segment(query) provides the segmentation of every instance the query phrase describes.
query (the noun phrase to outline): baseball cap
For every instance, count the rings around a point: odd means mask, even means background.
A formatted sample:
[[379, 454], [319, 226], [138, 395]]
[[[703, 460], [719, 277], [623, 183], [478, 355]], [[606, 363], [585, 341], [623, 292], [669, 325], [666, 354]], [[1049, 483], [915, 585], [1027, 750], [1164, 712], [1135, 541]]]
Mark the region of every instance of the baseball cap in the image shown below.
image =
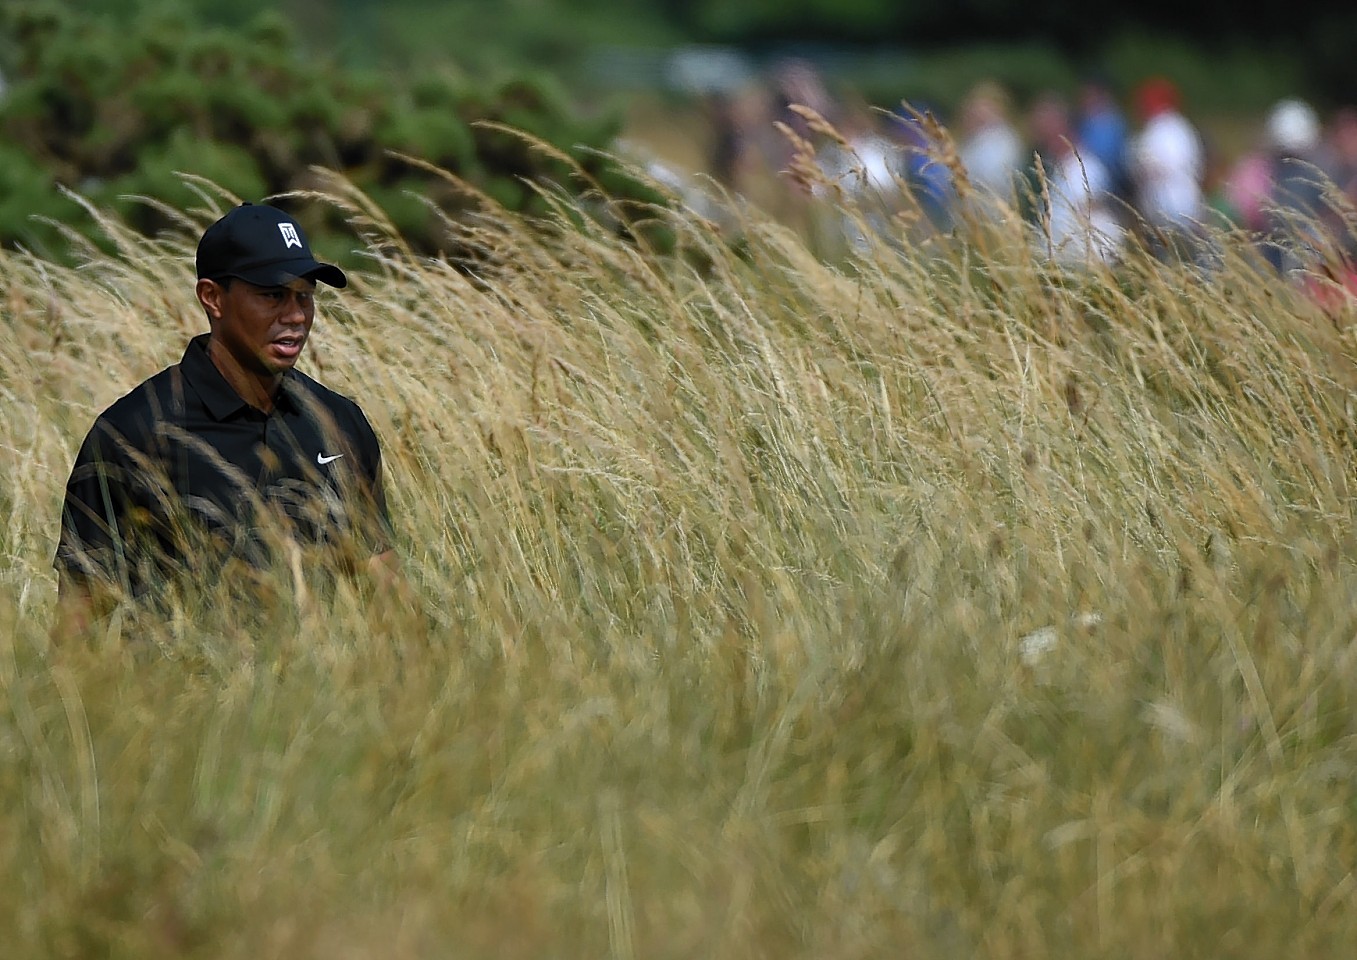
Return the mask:
[[279, 286], [300, 278], [322, 281], [334, 287], [345, 287], [348, 279], [338, 267], [316, 261], [298, 222], [282, 210], [266, 204], [254, 204], [247, 201], [234, 208], [206, 229], [199, 242], [196, 255], [197, 278], [235, 277], [260, 286]]
[[1148, 118], [1170, 110], [1178, 110], [1181, 104], [1181, 94], [1176, 84], [1165, 76], [1153, 76], [1142, 83], [1137, 89], [1135, 98], [1137, 107], [1141, 115]]

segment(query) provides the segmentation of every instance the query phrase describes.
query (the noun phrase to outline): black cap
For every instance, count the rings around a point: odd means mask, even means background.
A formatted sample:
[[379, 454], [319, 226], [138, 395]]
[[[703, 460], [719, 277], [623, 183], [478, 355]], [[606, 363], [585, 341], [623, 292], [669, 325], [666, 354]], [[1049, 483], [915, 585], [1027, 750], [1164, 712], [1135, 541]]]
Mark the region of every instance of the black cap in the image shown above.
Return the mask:
[[334, 287], [346, 287], [347, 277], [338, 267], [315, 260], [305, 236], [296, 220], [281, 210], [268, 205], [244, 202], [207, 228], [199, 242], [196, 257], [197, 278], [235, 277], [260, 286], [280, 286], [299, 278], [322, 281]]

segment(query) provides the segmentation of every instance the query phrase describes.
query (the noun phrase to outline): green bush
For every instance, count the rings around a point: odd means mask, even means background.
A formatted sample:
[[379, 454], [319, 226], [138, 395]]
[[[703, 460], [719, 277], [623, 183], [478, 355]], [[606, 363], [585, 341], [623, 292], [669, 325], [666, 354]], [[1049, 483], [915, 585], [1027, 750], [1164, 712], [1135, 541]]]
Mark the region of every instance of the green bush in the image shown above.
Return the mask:
[[[455, 216], [469, 201], [467, 192], [393, 154], [410, 156], [453, 174], [515, 212], [537, 212], [535, 193], [525, 182], [549, 181], [571, 192], [584, 184], [554, 153], [569, 155], [592, 179], [610, 164], [602, 155], [618, 128], [618, 118], [579, 119], [559, 90], [537, 78], [518, 78], [492, 86], [441, 73], [428, 73], [407, 88], [376, 74], [350, 70], [303, 55], [287, 22], [275, 14], [260, 14], [241, 30], [195, 26], [180, 7], [161, 7], [118, 18], [73, 13], [60, 3], [32, 2], [9, 5], [0, 13], [0, 28], [9, 38], [10, 93], [0, 105], [0, 138], [6, 145], [5, 171], [0, 172], [0, 243], [36, 245], [52, 255], [61, 253], [60, 233], [32, 216], [50, 217], [94, 233], [81, 207], [58, 193], [58, 184], [121, 213], [135, 229], [151, 233], [168, 225], [158, 205], [126, 199], [141, 196], [182, 209], [194, 196], [180, 174], [208, 180], [243, 198], [256, 199], [315, 187], [315, 167], [335, 171], [386, 205], [385, 214], [415, 251], [456, 255], [456, 239], [430, 211], [430, 203]], [[338, 212], [307, 210], [302, 219], [323, 249], [324, 235], [343, 226]], [[612, 177], [624, 194], [649, 195], [629, 178]], [[475, 126], [482, 119], [514, 128], [524, 135]], [[555, 149], [536, 150], [524, 137], [542, 141]]]
[[[178, 171], [189, 171], [242, 197], [259, 197], [268, 194], [268, 186], [249, 153], [240, 146], [196, 137], [188, 129], [179, 129], [163, 142], [151, 145], [140, 153], [141, 162], [138, 168], [109, 183], [107, 192], [119, 197], [149, 196], [167, 202], [179, 209], [190, 207], [195, 199], [192, 190], [176, 176]], [[126, 200], [116, 208], [122, 216], [131, 216], [136, 209], [136, 201]]]

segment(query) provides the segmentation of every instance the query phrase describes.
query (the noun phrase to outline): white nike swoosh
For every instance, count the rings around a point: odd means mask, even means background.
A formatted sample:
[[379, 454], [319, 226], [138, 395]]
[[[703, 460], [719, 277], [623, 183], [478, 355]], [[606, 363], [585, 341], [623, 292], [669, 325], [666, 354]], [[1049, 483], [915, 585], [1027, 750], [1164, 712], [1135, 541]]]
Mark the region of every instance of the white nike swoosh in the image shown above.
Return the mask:
[[344, 454], [341, 454], [329, 456], [325, 456], [318, 453], [315, 461], [320, 465], [324, 465], [329, 463], [344, 456]]

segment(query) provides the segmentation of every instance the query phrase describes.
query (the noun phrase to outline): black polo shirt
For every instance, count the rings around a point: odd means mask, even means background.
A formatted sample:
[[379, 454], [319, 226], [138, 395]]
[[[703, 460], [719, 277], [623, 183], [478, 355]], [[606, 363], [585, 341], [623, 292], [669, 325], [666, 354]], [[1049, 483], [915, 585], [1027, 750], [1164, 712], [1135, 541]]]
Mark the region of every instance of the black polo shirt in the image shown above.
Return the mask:
[[378, 438], [358, 405], [296, 370], [286, 372], [272, 411], [267, 414], [245, 402], [221, 375], [207, 354], [208, 334], [192, 339], [181, 361], [148, 379], [102, 413], [83, 442], [67, 485], [55, 566], [77, 581], [102, 580], [133, 595], [142, 595], [159, 580], [185, 575], [211, 576], [234, 556], [256, 566], [269, 562], [278, 543], [324, 544], [375, 555], [389, 546], [389, 520], [381, 479], [381, 459]]

